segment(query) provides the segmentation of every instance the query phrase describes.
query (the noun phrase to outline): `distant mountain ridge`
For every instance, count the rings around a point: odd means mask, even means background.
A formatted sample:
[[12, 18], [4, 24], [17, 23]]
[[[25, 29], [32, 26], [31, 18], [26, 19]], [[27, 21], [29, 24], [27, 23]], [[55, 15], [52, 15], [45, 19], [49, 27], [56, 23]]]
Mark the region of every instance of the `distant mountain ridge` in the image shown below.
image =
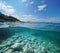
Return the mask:
[[22, 22], [16, 18], [12, 16], [8, 16], [4, 14], [3, 15], [0, 11], [0, 22]]

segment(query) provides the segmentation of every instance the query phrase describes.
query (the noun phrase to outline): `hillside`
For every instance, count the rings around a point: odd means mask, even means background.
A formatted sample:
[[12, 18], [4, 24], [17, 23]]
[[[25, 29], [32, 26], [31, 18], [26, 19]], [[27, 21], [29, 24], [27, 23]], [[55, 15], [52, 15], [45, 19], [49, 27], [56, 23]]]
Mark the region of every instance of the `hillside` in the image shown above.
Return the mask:
[[22, 22], [16, 18], [12, 16], [8, 16], [3, 14], [0, 12], [0, 22]]

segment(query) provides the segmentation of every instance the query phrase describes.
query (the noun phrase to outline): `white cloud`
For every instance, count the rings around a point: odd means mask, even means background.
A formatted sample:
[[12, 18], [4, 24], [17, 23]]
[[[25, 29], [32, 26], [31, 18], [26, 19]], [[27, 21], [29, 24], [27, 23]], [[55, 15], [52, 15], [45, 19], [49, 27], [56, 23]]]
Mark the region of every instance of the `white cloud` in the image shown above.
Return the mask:
[[29, 22], [43, 22], [45, 20], [41, 18], [37, 18], [32, 15], [33, 16], [29, 15], [25, 15], [27, 16], [23, 15], [23, 17], [21, 19], [22, 21]]
[[15, 13], [15, 9], [13, 7], [2, 2], [0, 4], [0, 9], [9, 14], [14, 14]]
[[31, 17], [32, 15], [27, 14], [29, 15], [26, 14], [22, 16], [25, 17]]
[[21, 0], [23, 3], [27, 1], [28, 0]]
[[23, 15], [22, 18], [19, 18], [23, 21], [28, 22], [46, 22], [46, 19], [42, 18], [37, 18], [36, 16], [32, 15]]
[[60, 23], [60, 19], [55, 17], [49, 17], [41, 18], [43, 17], [37, 18], [36, 16], [32, 15], [21, 15], [23, 16], [19, 19], [22, 21], [29, 22], [43, 22], [56, 23]]
[[27, 15], [22, 15], [22, 16], [21, 20], [26, 22], [31, 21], [35, 18], [31, 18], [33, 17], [33, 15], [25, 14]]
[[48, 6], [45, 4], [41, 5], [39, 5], [38, 8], [39, 11], [45, 10], [44, 9]]
[[31, 5], [34, 4], [34, 1], [31, 1], [30, 3]]

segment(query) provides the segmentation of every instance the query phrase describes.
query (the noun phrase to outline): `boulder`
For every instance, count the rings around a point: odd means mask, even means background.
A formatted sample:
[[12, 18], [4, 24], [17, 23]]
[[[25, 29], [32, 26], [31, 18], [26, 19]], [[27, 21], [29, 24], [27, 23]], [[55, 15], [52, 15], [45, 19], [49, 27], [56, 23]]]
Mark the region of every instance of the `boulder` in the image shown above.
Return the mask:
[[23, 52], [23, 48], [21, 44], [19, 43], [15, 43], [15, 44], [11, 46], [12, 50], [12, 52], [16, 51]]

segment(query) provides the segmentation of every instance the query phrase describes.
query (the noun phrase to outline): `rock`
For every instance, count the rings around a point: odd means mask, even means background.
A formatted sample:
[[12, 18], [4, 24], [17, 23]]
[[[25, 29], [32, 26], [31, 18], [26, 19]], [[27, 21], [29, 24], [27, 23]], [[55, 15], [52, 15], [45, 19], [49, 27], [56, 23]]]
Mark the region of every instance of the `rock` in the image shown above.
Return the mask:
[[42, 53], [48, 53], [48, 50], [44, 47], [41, 48], [42, 50], [41, 49]]
[[26, 53], [36, 53], [33, 51], [35, 50], [31, 48], [27, 50]]
[[1, 53], [11, 53], [12, 49], [10, 49], [4, 52]]
[[12, 52], [16, 51], [20, 51], [23, 52], [23, 48], [21, 44], [19, 43], [15, 43], [15, 44], [11, 46], [12, 50]]
[[34, 50], [35, 49], [31, 47], [29, 43], [26, 43], [25, 47], [24, 45], [24, 49], [23, 53], [35, 53]]

